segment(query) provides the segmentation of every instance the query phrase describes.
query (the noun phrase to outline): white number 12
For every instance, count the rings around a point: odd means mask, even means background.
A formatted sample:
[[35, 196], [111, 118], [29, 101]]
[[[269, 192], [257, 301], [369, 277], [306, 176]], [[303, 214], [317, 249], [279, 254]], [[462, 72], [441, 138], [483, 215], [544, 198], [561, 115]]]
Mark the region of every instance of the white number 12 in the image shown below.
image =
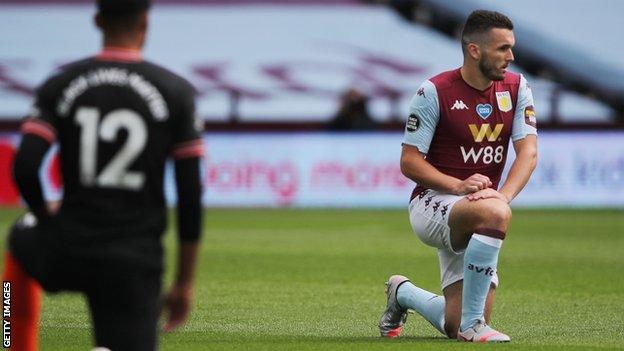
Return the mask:
[[[144, 121], [136, 112], [126, 109], [120, 109], [112, 111], [103, 117], [100, 125], [100, 113], [98, 109], [89, 107], [80, 107], [75, 114], [76, 123], [81, 127], [79, 158], [80, 179], [83, 185], [136, 190], [142, 188], [146, 176], [141, 172], [129, 171], [128, 167], [144, 149], [147, 139], [147, 129]], [[98, 176], [96, 176], [98, 143], [100, 139], [105, 142], [114, 142], [120, 129], [125, 129], [128, 135], [124, 144]]]

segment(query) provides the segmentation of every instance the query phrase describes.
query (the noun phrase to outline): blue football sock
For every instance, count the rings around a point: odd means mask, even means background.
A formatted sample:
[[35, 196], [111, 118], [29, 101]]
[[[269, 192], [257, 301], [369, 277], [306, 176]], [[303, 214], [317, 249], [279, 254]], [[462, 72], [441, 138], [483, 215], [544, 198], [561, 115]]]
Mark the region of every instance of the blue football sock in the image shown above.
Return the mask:
[[484, 321], [484, 310], [486, 298], [489, 290], [492, 277], [496, 269], [499, 251], [503, 241], [499, 239], [474, 233], [470, 240], [466, 249], [464, 257], [464, 275], [462, 297], [462, 315], [461, 319], [460, 330], [463, 331], [475, 324], [479, 320]]
[[444, 317], [445, 301], [444, 296], [437, 295], [417, 287], [410, 282], [405, 282], [398, 287], [397, 294], [397, 300], [401, 307], [411, 309], [416, 311], [422, 316], [438, 330], [445, 335], [444, 326]]

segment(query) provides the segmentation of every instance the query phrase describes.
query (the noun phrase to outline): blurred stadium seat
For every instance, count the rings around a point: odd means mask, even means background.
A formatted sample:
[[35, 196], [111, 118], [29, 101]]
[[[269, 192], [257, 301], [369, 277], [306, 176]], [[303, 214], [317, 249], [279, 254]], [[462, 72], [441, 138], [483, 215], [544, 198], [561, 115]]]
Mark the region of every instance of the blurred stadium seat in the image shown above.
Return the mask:
[[[614, 108], [619, 118], [613, 121], [621, 124], [624, 113], [624, 66], [619, 58], [624, 51], [624, 44], [617, 38], [619, 33], [624, 33], [624, 24], [619, 18], [624, 8], [624, 2], [613, 0], [604, 1], [588, 7], [587, 2], [580, 0], [562, 2], [553, 0], [531, 0], [522, 2], [507, 0], [469, 0], [460, 2], [448, 0], [390, 0], [381, 2], [394, 7], [406, 18], [427, 25], [451, 36], [457, 36], [466, 17], [471, 11], [481, 8], [496, 10], [506, 13], [514, 20], [517, 43], [515, 52], [518, 65], [529, 72], [559, 82], [564, 89], [571, 89], [595, 97]], [[560, 87], [555, 87], [551, 99], [556, 106], [550, 115], [555, 118], [560, 116], [561, 122], [576, 121], [592, 122], [598, 119], [594, 116], [585, 116], [581, 118], [573, 118], [571, 114], [559, 108], [570, 103], [567, 94], [561, 95]]]
[[[227, 124], [235, 120], [239, 129], [247, 124], [269, 123], [273, 127], [283, 124], [306, 126], [323, 125], [335, 114], [341, 95], [351, 87], [356, 87], [370, 97], [369, 107], [373, 118], [379, 122], [388, 122], [399, 130], [406, 115], [408, 101], [421, 81], [441, 71], [457, 67], [462, 63], [457, 40], [442, 33], [440, 26], [406, 22], [389, 6], [369, 6], [353, 1], [189, 1], [157, 1], [153, 17], [154, 25], [147, 45], [146, 56], [167, 64], [193, 82], [200, 92], [199, 112], [211, 124]], [[517, 24], [518, 42], [517, 55], [527, 68], [517, 65], [512, 69], [525, 73], [533, 87], [540, 124], [582, 122], [609, 124], [617, 120], [617, 105], [608, 96], [622, 87], [621, 65], [591, 64], [606, 56], [603, 51], [573, 47], [567, 36], [545, 26], [535, 27], [532, 22], [545, 23], [547, 18], [556, 18], [553, 10], [537, 15], [525, 9], [534, 7], [507, 1], [495, 6], [486, 0], [463, 2], [441, 0], [403, 1], [403, 5], [427, 4], [432, 10], [445, 12], [447, 21], [462, 20], [473, 7], [499, 7], [509, 12]], [[96, 51], [96, 29], [76, 32], [74, 28], [89, 28], [93, 8], [88, 1], [5, 1], [0, 12], [1, 46], [9, 49], [0, 52], [0, 120], [9, 123], [18, 119], [28, 110], [33, 87], [54, 67]], [[563, 77], [562, 84], [542, 77], [545, 71], [557, 73], [551, 77]], [[600, 100], [572, 91], [581, 87], [594, 93]], [[533, 66], [536, 61], [544, 63], [537, 69]], [[592, 42], [579, 36], [579, 42]], [[600, 36], [602, 29], [594, 27]]]

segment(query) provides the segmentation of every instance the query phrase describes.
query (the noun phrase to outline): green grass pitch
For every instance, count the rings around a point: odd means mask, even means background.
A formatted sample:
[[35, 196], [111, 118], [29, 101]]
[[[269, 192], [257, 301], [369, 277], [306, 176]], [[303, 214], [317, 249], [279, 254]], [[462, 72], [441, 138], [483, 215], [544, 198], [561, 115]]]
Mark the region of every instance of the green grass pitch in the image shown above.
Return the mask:
[[[390, 274], [399, 273], [407, 275], [419, 286], [439, 292], [437, 257], [434, 249], [424, 246], [411, 232], [405, 210], [207, 210], [194, 309], [189, 323], [177, 332], [160, 336], [161, 350], [481, 350], [497, 349], [516, 350], [591, 350], [624, 349], [624, 210], [517, 210], [500, 257], [499, 270], [501, 285], [498, 291], [493, 325], [512, 336], [512, 343], [496, 345], [470, 345], [444, 339], [418, 315], [411, 315], [400, 339], [385, 340], [378, 337], [377, 321], [385, 305], [384, 281]], [[89, 319], [83, 299], [77, 295], [62, 294], [44, 297], [40, 336], [41, 350], [87, 350], [91, 344]], [[3, 234], [21, 210], [2, 209], [0, 213], [0, 230]], [[171, 281], [173, 236], [170, 230], [165, 239], [169, 248], [167, 280]]]

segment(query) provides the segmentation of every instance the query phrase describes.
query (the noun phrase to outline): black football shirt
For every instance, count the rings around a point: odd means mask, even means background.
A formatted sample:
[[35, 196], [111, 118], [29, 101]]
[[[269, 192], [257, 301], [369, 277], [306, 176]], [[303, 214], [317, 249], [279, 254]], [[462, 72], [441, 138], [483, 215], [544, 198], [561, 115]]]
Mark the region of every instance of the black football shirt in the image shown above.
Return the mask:
[[200, 156], [203, 150], [201, 135], [202, 125], [195, 117], [195, 91], [187, 81], [166, 69], [142, 59], [136, 54], [105, 50], [100, 55], [70, 64], [61, 69], [44, 82], [37, 91], [34, 105], [29, 117], [22, 125], [22, 132], [37, 135], [51, 142], [58, 141], [64, 189], [63, 201], [59, 216], [63, 234], [68, 243], [82, 245], [106, 245], [122, 239], [140, 241], [141, 237], [159, 238], [166, 225], [166, 206], [163, 186], [166, 160], [170, 157], [176, 159]]

